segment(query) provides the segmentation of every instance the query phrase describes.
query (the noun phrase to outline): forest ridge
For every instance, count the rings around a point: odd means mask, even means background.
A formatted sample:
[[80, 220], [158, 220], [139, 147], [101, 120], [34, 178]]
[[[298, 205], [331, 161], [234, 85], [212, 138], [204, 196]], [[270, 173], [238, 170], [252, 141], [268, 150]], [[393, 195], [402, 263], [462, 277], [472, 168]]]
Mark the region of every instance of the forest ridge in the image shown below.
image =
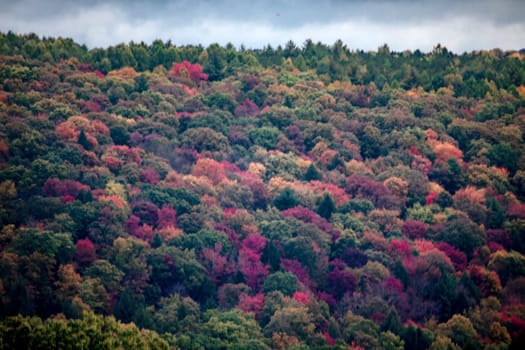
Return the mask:
[[340, 40], [331, 45], [309, 41], [253, 50], [228, 46], [176, 46], [168, 42], [132, 43], [90, 50], [68, 39], [9, 33], [0, 34], [0, 349], [135, 349], [523, 349], [525, 345], [525, 59], [524, 52], [494, 50], [455, 54], [438, 44], [431, 52], [392, 52], [386, 44], [372, 52], [350, 50]]

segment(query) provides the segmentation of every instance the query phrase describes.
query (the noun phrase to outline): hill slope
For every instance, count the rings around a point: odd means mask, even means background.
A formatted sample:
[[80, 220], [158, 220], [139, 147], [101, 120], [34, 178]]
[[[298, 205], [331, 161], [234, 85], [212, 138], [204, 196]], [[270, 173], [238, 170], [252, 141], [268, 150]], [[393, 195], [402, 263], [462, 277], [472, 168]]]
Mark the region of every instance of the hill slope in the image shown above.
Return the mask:
[[[522, 349], [525, 331], [525, 163], [523, 135], [525, 128], [525, 63], [518, 53], [494, 51], [456, 55], [439, 46], [431, 53], [391, 52], [386, 46], [369, 53], [348, 50], [341, 42], [328, 46], [307, 41], [301, 49], [291, 42], [284, 48], [248, 51], [227, 47], [178, 47], [158, 41], [150, 45], [133, 43], [89, 51], [69, 40], [0, 34], [0, 337], [0, 347], [9, 348], [29, 332], [32, 347], [46, 346], [42, 339], [86, 338], [82, 330], [91, 327], [103, 343], [107, 329], [114, 329], [123, 346], [195, 349], [257, 348], [356, 348], [407, 349], [496, 347]], [[140, 331], [129, 322], [156, 332]]]

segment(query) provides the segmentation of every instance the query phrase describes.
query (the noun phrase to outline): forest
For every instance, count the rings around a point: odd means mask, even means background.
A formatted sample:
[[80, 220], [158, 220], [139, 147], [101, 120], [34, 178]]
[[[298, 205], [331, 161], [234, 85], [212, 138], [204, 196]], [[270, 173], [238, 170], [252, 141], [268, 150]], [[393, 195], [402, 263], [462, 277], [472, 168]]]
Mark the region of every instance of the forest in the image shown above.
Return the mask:
[[252, 50], [231, 45], [177, 46], [160, 40], [90, 49], [69, 39], [0, 32], [0, 349], [275, 349], [279, 350], [338, 349], [525, 349], [525, 51], [493, 50], [456, 54], [437, 44], [431, 52], [393, 52], [386, 44], [371, 52], [350, 49], [339, 40], [330, 45], [310, 41]]

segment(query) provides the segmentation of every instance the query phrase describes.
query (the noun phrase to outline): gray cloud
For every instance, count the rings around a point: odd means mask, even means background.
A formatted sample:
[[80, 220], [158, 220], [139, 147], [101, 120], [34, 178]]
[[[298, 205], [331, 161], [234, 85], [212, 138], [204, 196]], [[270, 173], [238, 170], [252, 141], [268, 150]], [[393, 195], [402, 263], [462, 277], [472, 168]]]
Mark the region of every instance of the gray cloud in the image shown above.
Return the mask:
[[429, 50], [438, 42], [457, 52], [498, 47], [505, 49], [522, 49], [525, 35], [525, 0], [467, 0], [463, 1], [443, 0], [364, 0], [346, 1], [340, 0], [318, 1], [278, 0], [272, 1], [254, 0], [250, 1], [216, 0], [157, 0], [145, 2], [138, 0], [86, 0], [76, 1], [52, 0], [48, 1], [30, 0], [9, 1], [0, 0], [0, 31], [12, 30], [20, 33], [34, 32], [40, 35], [68, 36], [91, 47], [113, 45], [121, 42], [138, 41], [150, 42], [155, 39], [171, 40], [177, 44], [209, 44], [214, 42], [257, 47], [283, 44], [290, 39], [300, 45], [308, 38], [330, 44], [339, 38], [352, 48], [372, 50], [387, 42], [393, 50], [416, 49]]

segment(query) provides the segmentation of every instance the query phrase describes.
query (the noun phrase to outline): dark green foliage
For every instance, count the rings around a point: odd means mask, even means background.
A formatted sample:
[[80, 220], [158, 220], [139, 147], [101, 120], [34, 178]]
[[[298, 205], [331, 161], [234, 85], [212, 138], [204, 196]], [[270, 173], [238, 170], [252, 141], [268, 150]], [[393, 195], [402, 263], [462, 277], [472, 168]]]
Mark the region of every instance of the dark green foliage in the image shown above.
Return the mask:
[[226, 54], [225, 49], [221, 47], [217, 44], [211, 44], [206, 50], [207, 55], [207, 59], [204, 65], [204, 71], [209, 77], [209, 81], [214, 81], [223, 79], [227, 67]]
[[486, 234], [479, 226], [466, 217], [461, 216], [459, 217], [452, 217], [444, 226], [442, 231], [438, 233], [438, 237], [442, 240], [452, 245], [465, 253], [468, 257], [472, 256], [474, 249], [483, 245], [486, 243]]
[[110, 135], [113, 141], [116, 145], [126, 145], [129, 143], [130, 135], [126, 127], [119, 125], [117, 125], [110, 128]]
[[42, 254], [52, 259], [57, 259], [58, 262], [63, 264], [71, 261], [75, 249], [72, 241], [70, 235], [66, 234], [58, 233], [47, 231], [40, 232], [35, 229], [28, 229], [19, 232], [14, 238], [12, 242], [13, 251], [20, 255], [27, 256], [36, 253]]
[[304, 176], [304, 180], [307, 181], [318, 180], [322, 180], [322, 174], [313, 163], [311, 164], [310, 164]]
[[217, 111], [216, 113], [210, 114], [206, 114], [197, 116], [191, 119], [186, 128], [206, 127], [210, 128], [224, 135], [228, 135], [229, 125], [231, 121], [231, 115], [228, 113]]
[[143, 75], [139, 75], [134, 79], [135, 83], [135, 90], [138, 92], [143, 92], [147, 90], [148, 90], [149, 86], [147, 78]]
[[508, 169], [513, 175], [517, 169], [517, 162], [520, 156], [519, 150], [513, 148], [510, 144], [506, 143], [500, 143], [492, 146], [488, 151], [487, 156], [491, 161], [494, 165]]
[[299, 202], [295, 196], [295, 195], [294, 191], [290, 188], [288, 187], [281, 191], [280, 194], [273, 200], [273, 204], [280, 210], [284, 210], [295, 207], [299, 204]]
[[441, 191], [443, 192], [439, 193], [438, 197], [436, 200], [436, 204], [443, 208], [451, 207], [453, 204], [453, 200], [451, 195], [446, 191]]
[[372, 202], [368, 200], [360, 199], [351, 199], [351, 200], [344, 204], [339, 208], [339, 211], [343, 213], [349, 213], [354, 211], [357, 212], [361, 212], [365, 214], [367, 214], [372, 210], [374, 209], [374, 206]]
[[257, 145], [267, 149], [275, 149], [278, 140], [280, 135], [280, 131], [276, 128], [272, 127], [262, 127], [260, 128], [253, 128], [248, 131], [248, 135], [252, 142]]
[[322, 217], [328, 220], [329, 220], [333, 213], [336, 209], [336, 205], [334, 201], [331, 196], [327, 193], [324, 193], [320, 201], [317, 209], [317, 213]]
[[405, 348], [413, 350], [421, 350], [428, 349], [432, 343], [434, 339], [434, 335], [429, 331], [415, 326], [410, 325], [404, 329], [402, 333], [402, 338], [405, 342]]
[[446, 164], [440, 163], [434, 166], [430, 174], [429, 173], [429, 178], [443, 185], [446, 190], [451, 193], [454, 193], [460, 188], [464, 185], [465, 181], [463, 171], [461, 167], [455, 158], [449, 158]]
[[278, 291], [285, 295], [290, 296], [299, 289], [299, 285], [296, 276], [288, 272], [278, 271], [268, 276], [263, 285], [262, 289], [265, 293], [269, 293], [274, 291]]
[[77, 142], [83, 147], [87, 150], [91, 150], [92, 148], [92, 144], [89, 142], [83, 129], [82, 129], [79, 134]]

